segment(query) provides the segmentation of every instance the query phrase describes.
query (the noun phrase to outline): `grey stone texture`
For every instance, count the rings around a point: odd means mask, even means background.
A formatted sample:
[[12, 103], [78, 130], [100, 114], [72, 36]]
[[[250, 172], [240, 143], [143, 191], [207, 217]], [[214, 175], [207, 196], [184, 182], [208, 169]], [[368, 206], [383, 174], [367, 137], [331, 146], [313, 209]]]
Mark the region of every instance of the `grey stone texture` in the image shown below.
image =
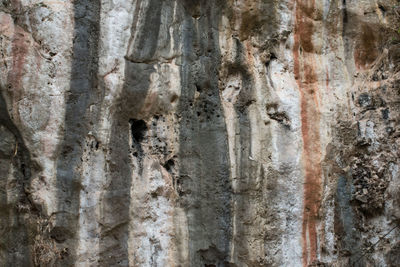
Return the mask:
[[57, 0], [2, 0], [0, 6], [0, 266], [213, 266], [218, 267], [229, 266], [400, 266], [400, 31], [400, 2], [392, 0]]

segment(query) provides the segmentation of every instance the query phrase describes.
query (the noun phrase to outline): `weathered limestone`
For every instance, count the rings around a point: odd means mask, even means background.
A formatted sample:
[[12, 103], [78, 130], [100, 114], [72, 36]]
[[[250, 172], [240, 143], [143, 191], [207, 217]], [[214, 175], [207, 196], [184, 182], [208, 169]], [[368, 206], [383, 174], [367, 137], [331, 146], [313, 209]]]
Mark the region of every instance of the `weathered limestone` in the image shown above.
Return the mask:
[[0, 7], [0, 266], [15, 266], [399, 266], [400, 226], [399, 122], [400, 4], [394, 0], [218, 0], [214, 1], [196, 0], [3, 0]]

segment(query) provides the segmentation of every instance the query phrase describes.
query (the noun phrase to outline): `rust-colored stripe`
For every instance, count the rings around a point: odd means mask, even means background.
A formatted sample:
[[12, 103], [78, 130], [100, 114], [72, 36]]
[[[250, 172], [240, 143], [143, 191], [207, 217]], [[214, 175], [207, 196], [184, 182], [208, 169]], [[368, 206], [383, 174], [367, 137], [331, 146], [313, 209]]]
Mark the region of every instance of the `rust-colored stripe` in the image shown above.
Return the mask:
[[[16, 23], [17, 19], [14, 17], [14, 30], [12, 42], [12, 68], [8, 75], [8, 92], [11, 96], [13, 101], [12, 103], [13, 115], [14, 120], [19, 120], [19, 115], [18, 102], [22, 97], [23, 91], [22, 84], [22, 80], [25, 73], [24, 67], [29, 50], [30, 43], [26, 32]], [[21, 9], [22, 11], [20, 0], [16, 0], [12, 2], [12, 8], [15, 13], [19, 13]]]
[[302, 243], [303, 251], [302, 256], [303, 266], [307, 266], [317, 259], [317, 230], [318, 212], [321, 201], [321, 159], [320, 136], [319, 132], [320, 114], [316, 95], [318, 91], [317, 78], [315, 70], [316, 66], [314, 56], [314, 49], [312, 41], [313, 30], [313, 23], [312, 18], [315, 11], [315, 0], [295, 0], [295, 11], [294, 44], [293, 52], [294, 60], [294, 74], [300, 92], [303, 147], [303, 160], [305, 177], [304, 188], [302, 235]]

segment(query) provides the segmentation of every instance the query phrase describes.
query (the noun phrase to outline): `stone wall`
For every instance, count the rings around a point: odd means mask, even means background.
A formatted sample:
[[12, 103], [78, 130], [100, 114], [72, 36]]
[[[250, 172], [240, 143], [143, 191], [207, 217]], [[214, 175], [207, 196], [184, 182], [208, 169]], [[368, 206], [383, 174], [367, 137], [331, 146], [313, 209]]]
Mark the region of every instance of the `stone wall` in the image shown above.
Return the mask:
[[140, 0], [2, 0], [0, 7], [0, 266], [396, 266], [400, 266], [400, 107], [400, 3], [395, 0]]

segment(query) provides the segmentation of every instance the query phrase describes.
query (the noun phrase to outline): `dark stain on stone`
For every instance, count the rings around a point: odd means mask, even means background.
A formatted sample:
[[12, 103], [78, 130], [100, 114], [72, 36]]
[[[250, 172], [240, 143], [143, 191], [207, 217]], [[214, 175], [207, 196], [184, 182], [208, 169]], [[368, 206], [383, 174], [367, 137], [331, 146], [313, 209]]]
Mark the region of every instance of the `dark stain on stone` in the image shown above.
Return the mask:
[[[182, 90], [177, 112], [182, 118], [179, 127], [180, 135], [179, 139], [180, 149], [178, 157], [179, 165], [179, 177], [177, 184], [179, 196], [179, 202], [186, 212], [188, 220], [189, 236], [189, 266], [204, 266], [209, 263], [220, 267], [229, 257], [231, 230], [231, 198], [229, 182], [229, 171], [227, 139], [225, 124], [222, 114], [222, 109], [219, 97], [218, 78], [218, 71], [220, 64], [218, 25], [220, 21], [220, 10], [225, 5], [224, 1], [196, 1], [196, 5], [188, 5], [186, 0], [185, 15], [182, 27], [182, 36], [183, 52], [181, 70], [181, 86]], [[218, 254], [208, 253], [206, 258], [204, 249], [206, 247], [214, 247], [213, 251], [218, 251]], [[191, 15], [195, 11], [201, 18], [195, 24]], [[196, 99], [196, 84], [201, 86], [200, 96]], [[202, 38], [197, 38], [200, 33], [204, 33]], [[198, 120], [197, 113], [201, 114]], [[189, 8], [197, 8], [193, 11]], [[207, 82], [208, 86], [202, 86]]]
[[367, 107], [371, 105], [372, 104], [372, 100], [369, 94], [365, 93], [362, 93], [358, 98], [358, 104], [362, 107]]
[[375, 34], [373, 29], [369, 26], [364, 24], [361, 28], [361, 37], [357, 44], [355, 48], [354, 55], [355, 64], [359, 68], [364, 68], [368, 66], [375, 61], [378, 55], [377, 42], [377, 38]]
[[345, 27], [345, 25], [348, 21], [348, 16], [347, 11], [346, 0], [342, 0], [342, 9], [343, 15], [342, 13], [343, 19], [343, 27]]
[[263, 18], [258, 13], [247, 10], [242, 13], [242, 20], [240, 28], [240, 40], [245, 40], [249, 38], [254, 32], [262, 30], [261, 29], [261, 28], [265, 22], [261, 19]]
[[[28, 234], [28, 228], [36, 226], [29, 225], [29, 221], [25, 219], [25, 212], [32, 211], [38, 212], [31, 203], [29, 198], [29, 194], [25, 191], [25, 187], [28, 186], [31, 178], [31, 165], [30, 154], [24, 143], [22, 136], [18, 129], [8, 114], [7, 107], [2, 94], [4, 88], [0, 88], [0, 126], [4, 126], [15, 138], [16, 146], [16, 153], [10, 157], [0, 158], [0, 161], [8, 162], [16, 169], [13, 174], [16, 180], [12, 191], [13, 195], [8, 195], [10, 188], [7, 189], [7, 183], [0, 183], [5, 188], [0, 188], [0, 191], [5, 192], [5, 203], [16, 197], [15, 194], [19, 197], [15, 206], [5, 205], [0, 205], [1, 209], [6, 208], [6, 212], [0, 211], [0, 218], [3, 235], [0, 244], [1, 249], [5, 248], [7, 252], [5, 266], [29, 266], [33, 265], [33, 255], [31, 255], [33, 240]], [[4, 176], [3, 179], [6, 179], [7, 173], [4, 168], [0, 163], [0, 170]], [[27, 205], [28, 209], [19, 209], [20, 205]]]
[[393, 267], [400, 266], [400, 242], [397, 242], [396, 244], [392, 246], [385, 256], [386, 262], [389, 265], [387, 266]]
[[97, 76], [98, 70], [98, 52], [100, 13], [101, 5], [100, 0], [81, 0], [73, 2], [74, 20], [74, 36], [73, 51], [71, 67], [71, 73], [70, 90], [66, 94], [66, 102], [64, 138], [60, 146], [60, 153], [57, 163], [57, 197], [59, 201], [58, 208], [59, 213], [57, 213], [54, 227], [61, 238], [55, 238], [59, 243], [60, 249], [68, 249], [69, 255], [58, 261], [63, 265], [74, 265], [76, 258], [77, 238], [79, 214], [79, 196], [81, 188], [81, 173], [78, 171], [82, 163], [81, 159], [86, 135], [90, 129], [89, 122], [97, 115], [88, 113], [88, 108], [91, 103], [101, 102], [102, 96], [99, 89]]
[[349, 37], [351, 32], [351, 26], [349, 26], [356, 23], [354, 22], [353, 24], [353, 18], [352, 14], [348, 12], [347, 7], [347, 2], [346, 0], [342, 0], [342, 15], [341, 13], [342, 21], [341, 25], [342, 23], [341, 35], [343, 42], [344, 46], [344, 50], [346, 66], [348, 68], [351, 64], [349, 58], [351, 58], [352, 50], [352, 44]]
[[[37, 221], [27, 219], [27, 213], [29, 213], [29, 219], [40, 214], [40, 208], [35, 207], [31, 201], [29, 191], [29, 186], [35, 167], [31, 161], [30, 153], [25, 144], [21, 133], [13, 120], [19, 120], [19, 110], [15, 103], [21, 99], [22, 87], [22, 80], [24, 73], [24, 63], [26, 63], [26, 57], [29, 51], [29, 43], [27, 39], [27, 34], [20, 25], [24, 17], [22, 13], [22, 6], [19, 0], [11, 1], [11, 5], [5, 5], [6, 11], [8, 6], [15, 25], [15, 32], [12, 38], [12, 69], [8, 74], [7, 78], [8, 82], [7, 88], [0, 88], [0, 126], [5, 127], [5, 131], [14, 136], [15, 140], [15, 144], [12, 155], [8, 155], [0, 159], [0, 170], [4, 183], [0, 183], [0, 190], [1, 202], [5, 197], [4, 206], [0, 204], [0, 227], [4, 236], [0, 243], [0, 249], [5, 251], [5, 261], [2, 263], [6, 266], [32, 266], [36, 256], [32, 253], [34, 240], [30, 230], [37, 228]], [[12, 99], [12, 107], [8, 107], [4, 97], [7, 95]], [[12, 178], [7, 179], [9, 170]], [[13, 115], [8, 113], [13, 110]]]
[[[344, 176], [340, 176], [337, 183], [336, 196], [335, 208], [334, 221], [335, 219], [334, 227], [334, 231], [337, 238], [337, 244], [338, 252], [340, 256], [349, 257], [349, 266], [356, 266], [354, 261], [358, 259], [360, 253], [359, 242], [360, 237], [358, 232], [356, 231], [356, 227], [354, 222], [356, 218], [351, 204], [352, 190], [352, 183]], [[363, 266], [360, 262], [357, 266]]]
[[[149, 128], [145, 119], [140, 117], [144, 106], [150, 84], [150, 76], [155, 70], [152, 63], [157, 52], [158, 34], [161, 23], [162, 4], [156, 0], [151, 0], [147, 9], [143, 12], [135, 11], [131, 28], [132, 35], [137, 35], [136, 39], [131, 38], [128, 51], [125, 57], [125, 79], [122, 91], [115, 104], [120, 109], [114, 110], [111, 120], [112, 122], [109, 149], [107, 153], [109, 160], [108, 166], [110, 167], [109, 175], [105, 178], [109, 181], [101, 201], [100, 237], [99, 262], [100, 266], [129, 266], [129, 254], [128, 249], [130, 214], [132, 209], [130, 200], [135, 197], [131, 195], [132, 187], [133, 173], [141, 177], [143, 173], [143, 142], [146, 142], [147, 132]], [[136, 7], [137, 11], [142, 1], [138, 1]], [[136, 160], [138, 165], [136, 169], [132, 162]], [[145, 17], [144, 21], [140, 22], [139, 17]]]
[[388, 120], [389, 119], [389, 115], [390, 113], [388, 108], [381, 110], [382, 116], [382, 117], [384, 120]]
[[[158, 42], [160, 28], [161, 22], [161, 14], [163, 3], [158, 0], [150, 0], [146, 11], [142, 13], [139, 12], [135, 13], [134, 22], [138, 24], [138, 19], [139, 13], [143, 18], [143, 28], [138, 29], [136, 24], [132, 25], [132, 31], [138, 31], [136, 32], [132, 32], [132, 36], [137, 36], [134, 43], [131, 38], [131, 42], [129, 46], [127, 58], [134, 62], [145, 62], [153, 59], [156, 53]], [[137, 1], [137, 6], [135, 7], [139, 10], [141, 1]]]
[[129, 119], [125, 117], [125, 109], [119, 112], [115, 112], [112, 117], [112, 128], [110, 140], [106, 157], [108, 158], [109, 173], [105, 178], [108, 182], [100, 202], [101, 214], [99, 222], [100, 226], [99, 263], [100, 266], [129, 266], [128, 240], [129, 238], [129, 216], [131, 195], [132, 177], [131, 150], [128, 142], [132, 138]]

